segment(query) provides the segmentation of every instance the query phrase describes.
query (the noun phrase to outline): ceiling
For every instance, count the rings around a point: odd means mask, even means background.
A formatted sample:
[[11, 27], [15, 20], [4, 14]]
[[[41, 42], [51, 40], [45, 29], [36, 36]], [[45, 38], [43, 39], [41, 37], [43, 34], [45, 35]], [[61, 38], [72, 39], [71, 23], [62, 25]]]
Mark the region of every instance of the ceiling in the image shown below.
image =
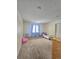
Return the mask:
[[61, 0], [17, 0], [17, 8], [20, 13], [25, 21], [29, 21], [36, 22], [34, 21], [39, 22], [47, 22], [56, 20], [60, 20], [61, 18]]

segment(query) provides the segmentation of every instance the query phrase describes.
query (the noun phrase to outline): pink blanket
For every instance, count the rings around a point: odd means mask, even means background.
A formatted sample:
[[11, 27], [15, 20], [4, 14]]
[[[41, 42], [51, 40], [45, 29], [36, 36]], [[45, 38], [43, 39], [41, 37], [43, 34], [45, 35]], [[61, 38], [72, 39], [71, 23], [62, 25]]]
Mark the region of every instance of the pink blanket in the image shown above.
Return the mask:
[[22, 37], [22, 44], [24, 44], [28, 42], [28, 37]]

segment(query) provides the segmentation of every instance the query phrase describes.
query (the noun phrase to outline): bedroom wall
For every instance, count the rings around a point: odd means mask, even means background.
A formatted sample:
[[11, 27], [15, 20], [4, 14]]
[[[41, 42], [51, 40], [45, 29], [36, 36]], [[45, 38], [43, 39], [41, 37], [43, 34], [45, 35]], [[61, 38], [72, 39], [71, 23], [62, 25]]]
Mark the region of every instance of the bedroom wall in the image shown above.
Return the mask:
[[[48, 23], [40, 23], [40, 33], [45, 32], [46, 32], [50, 35], [55, 35], [55, 24], [57, 23], [61, 23], [61, 21], [60, 20], [56, 20]], [[33, 23], [25, 21], [24, 22], [24, 34], [29, 34], [31, 37], [31, 26]], [[59, 33], [59, 35], [60, 35], [60, 34]]]
[[22, 20], [21, 16], [19, 12], [17, 12], [17, 56], [21, 47], [21, 39], [23, 35], [23, 18]]
[[[24, 34], [29, 34], [29, 36], [31, 36], [31, 32], [32, 26], [31, 25], [35, 23], [32, 22], [24, 21], [24, 28], [23, 26], [24, 30]], [[40, 33], [44, 32], [43, 31], [43, 24], [39, 23], [40, 27]]]
[[[55, 24], [60, 23], [62, 22], [60, 20], [56, 20], [48, 23], [46, 23], [44, 25], [44, 31], [48, 33], [50, 35], [55, 35]], [[60, 35], [60, 34], [59, 33], [59, 35]]]
[[23, 33], [25, 34], [29, 34], [30, 37], [31, 33], [31, 25], [32, 23], [24, 21], [24, 28], [23, 26], [24, 30]]
[[57, 21], [50, 22], [48, 26], [49, 26], [49, 27], [48, 31], [51, 36], [51, 34], [55, 35], [55, 24], [60, 23], [62, 22], [59, 20], [55, 20]]
[[48, 31], [49, 26], [47, 25], [50, 23], [44, 23], [43, 26], [43, 31], [49, 34]]

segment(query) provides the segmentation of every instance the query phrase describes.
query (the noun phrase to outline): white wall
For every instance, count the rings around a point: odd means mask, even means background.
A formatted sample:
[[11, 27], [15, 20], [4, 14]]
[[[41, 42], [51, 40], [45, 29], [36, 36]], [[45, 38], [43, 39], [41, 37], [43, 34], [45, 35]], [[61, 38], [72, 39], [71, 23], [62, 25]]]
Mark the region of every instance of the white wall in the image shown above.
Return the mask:
[[23, 24], [24, 22], [24, 29], [23, 27], [24, 31], [23, 29], [24, 32], [22, 33], [26, 34], [30, 34], [28, 35], [31, 36], [31, 25], [32, 23], [24, 21]]
[[[29, 36], [31, 36], [31, 32], [32, 24], [33, 24], [35, 23], [31, 22], [24, 21], [24, 34], [29, 34]], [[43, 31], [43, 24], [41, 23], [39, 23], [40, 27], [40, 33], [44, 32]]]
[[[55, 35], [55, 24], [60, 23], [62, 22], [60, 20], [57, 20], [44, 24], [44, 31], [48, 33], [50, 35]], [[59, 33], [59, 35], [60, 35], [60, 34]]]
[[[54, 37], [55, 33], [55, 24], [60, 23], [62, 22], [60, 20], [56, 20], [48, 23], [40, 23], [40, 33], [45, 32], [46, 32], [50, 35], [53, 35]], [[31, 25], [34, 23], [24, 21], [24, 34], [28, 34], [27, 33], [31, 36], [31, 27], [32, 29]], [[58, 36], [60, 35], [59, 33]]]
[[21, 47], [21, 39], [23, 35], [23, 21], [19, 12], [17, 12], [17, 56]]

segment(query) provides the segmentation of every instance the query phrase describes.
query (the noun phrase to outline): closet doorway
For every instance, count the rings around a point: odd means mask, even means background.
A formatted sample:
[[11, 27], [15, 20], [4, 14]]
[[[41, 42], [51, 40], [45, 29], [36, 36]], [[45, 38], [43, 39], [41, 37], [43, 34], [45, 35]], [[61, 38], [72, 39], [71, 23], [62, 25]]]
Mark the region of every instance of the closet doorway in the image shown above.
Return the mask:
[[61, 38], [61, 23], [56, 23], [55, 26], [55, 35], [60, 38]]

